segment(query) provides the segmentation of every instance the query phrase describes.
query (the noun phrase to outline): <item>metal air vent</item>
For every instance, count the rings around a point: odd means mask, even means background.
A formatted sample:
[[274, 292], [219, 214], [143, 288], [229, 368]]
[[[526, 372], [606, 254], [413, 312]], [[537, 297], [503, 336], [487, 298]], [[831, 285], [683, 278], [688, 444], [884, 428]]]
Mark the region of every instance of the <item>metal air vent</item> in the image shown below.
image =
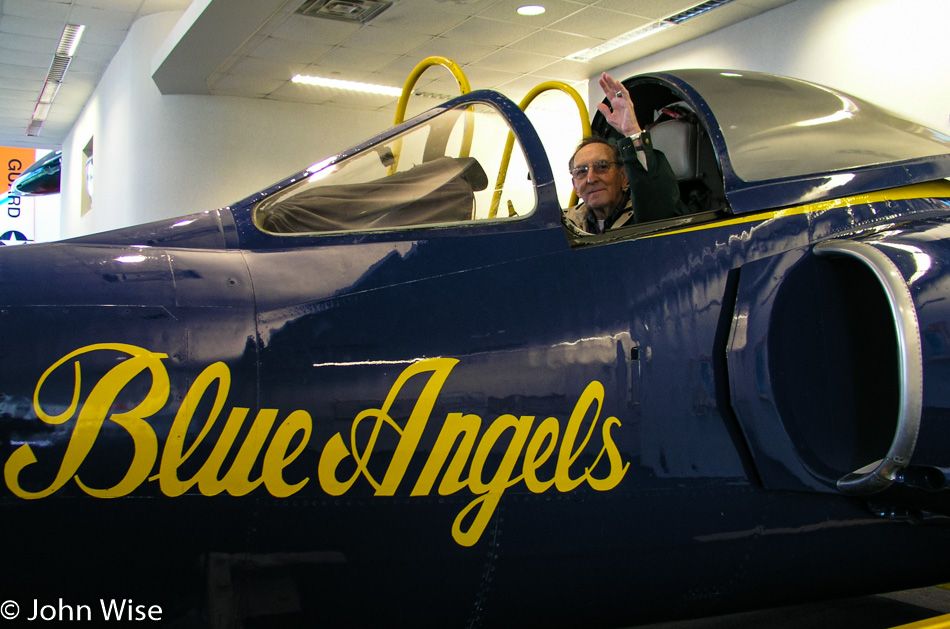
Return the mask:
[[296, 13], [313, 17], [318, 17], [366, 24], [395, 2], [390, 1], [372, 0], [308, 0], [297, 9]]

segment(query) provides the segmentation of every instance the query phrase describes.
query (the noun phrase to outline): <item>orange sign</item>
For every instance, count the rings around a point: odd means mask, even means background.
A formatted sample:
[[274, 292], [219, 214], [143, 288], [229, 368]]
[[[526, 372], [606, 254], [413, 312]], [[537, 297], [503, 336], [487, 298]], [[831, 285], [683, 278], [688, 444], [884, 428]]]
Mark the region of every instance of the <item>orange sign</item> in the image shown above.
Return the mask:
[[36, 149], [4, 147], [0, 147], [0, 163], [3, 169], [3, 178], [2, 191], [5, 192], [9, 191], [11, 184], [30, 166], [36, 161]]

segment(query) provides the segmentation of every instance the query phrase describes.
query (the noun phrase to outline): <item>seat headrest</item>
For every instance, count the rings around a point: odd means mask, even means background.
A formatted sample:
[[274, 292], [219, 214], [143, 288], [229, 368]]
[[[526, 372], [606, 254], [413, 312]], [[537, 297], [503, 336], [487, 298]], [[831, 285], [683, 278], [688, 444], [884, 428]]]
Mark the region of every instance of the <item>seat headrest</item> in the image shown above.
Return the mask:
[[697, 174], [696, 141], [696, 131], [695, 124], [686, 120], [678, 119], [672, 119], [658, 123], [650, 129], [650, 133], [654, 148], [663, 152], [667, 158], [678, 180], [686, 180], [695, 178]]

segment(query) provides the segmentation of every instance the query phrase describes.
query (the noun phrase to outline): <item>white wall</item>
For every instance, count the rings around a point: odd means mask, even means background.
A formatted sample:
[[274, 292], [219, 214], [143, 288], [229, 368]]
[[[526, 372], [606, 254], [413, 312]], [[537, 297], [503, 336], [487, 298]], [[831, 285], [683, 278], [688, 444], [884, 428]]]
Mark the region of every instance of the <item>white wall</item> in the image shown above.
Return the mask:
[[[889, 109], [902, 116], [943, 132], [950, 133], [950, 41], [945, 33], [950, 21], [950, 0], [799, 0], [684, 44], [610, 70], [619, 79], [646, 72], [682, 68], [723, 68], [769, 72], [799, 78], [842, 90]], [[590, 102], [600, 102], [604, 95], [593, 80], [590, 84]]]
[[[64, 144], [61, 238], [70, 237], [221, 207], [238, 200], [392, 125], [392, 113], [353, 111], [337, 107], [219, 96], [161, 95], [151, 78], [151, 62], [154, 52], [180, 17], [180, 13], [161, 13], [137, 20]], [[81, 217], [81, 194], [83, 182], [83, 149], [93, 138], [95, 186], [92, 210]]]

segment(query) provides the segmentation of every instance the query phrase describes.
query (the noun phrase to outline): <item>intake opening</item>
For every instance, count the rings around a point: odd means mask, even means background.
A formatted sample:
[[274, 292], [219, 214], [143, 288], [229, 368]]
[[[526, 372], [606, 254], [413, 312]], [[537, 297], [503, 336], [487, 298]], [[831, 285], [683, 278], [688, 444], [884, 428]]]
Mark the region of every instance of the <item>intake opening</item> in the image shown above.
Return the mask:
[[817, 475], [833, 481], [869, 463], [885, 457], [896, 431], [900, 402], [899, 350], [894, 321], [885, 292], [871, 269], [854, 258], [806, 256], [789, 274], [779, 290], [773, 312], [768, 341], [769, 370], [777, 407], [787, 431], [803, 461]]

